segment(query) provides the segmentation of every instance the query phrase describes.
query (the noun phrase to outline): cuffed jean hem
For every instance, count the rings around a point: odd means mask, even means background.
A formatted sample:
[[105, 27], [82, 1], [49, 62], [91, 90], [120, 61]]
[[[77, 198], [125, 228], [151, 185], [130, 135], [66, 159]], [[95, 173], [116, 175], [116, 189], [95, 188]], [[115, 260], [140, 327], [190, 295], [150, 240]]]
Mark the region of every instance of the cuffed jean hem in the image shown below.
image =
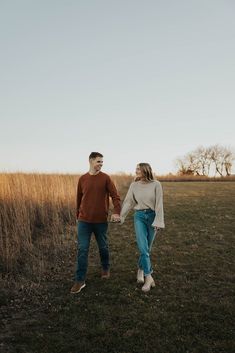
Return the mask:
[[145, 277], [152, 274], [153, 272], [153, 270], [148, 273], [144, 273], [144, 275]]
[[[146, 276], [152, 274], [154, 272], [152, 268], [148, 273], [145, 273], [144, 271], [144, 276]], [[141, 267], [143, 266], [138, 266], [138, 269], [142, 270], [143, 271], [145, 270]]]

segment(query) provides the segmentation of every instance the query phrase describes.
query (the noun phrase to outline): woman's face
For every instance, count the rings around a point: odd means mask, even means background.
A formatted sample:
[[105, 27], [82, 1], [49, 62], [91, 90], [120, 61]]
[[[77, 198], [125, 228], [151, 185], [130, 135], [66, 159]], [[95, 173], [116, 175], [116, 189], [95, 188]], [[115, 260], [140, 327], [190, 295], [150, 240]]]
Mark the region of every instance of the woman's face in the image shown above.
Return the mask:
[[136, 168], [136, 176], [140, 178], [143, 176], [139, 165], [137, 165]]

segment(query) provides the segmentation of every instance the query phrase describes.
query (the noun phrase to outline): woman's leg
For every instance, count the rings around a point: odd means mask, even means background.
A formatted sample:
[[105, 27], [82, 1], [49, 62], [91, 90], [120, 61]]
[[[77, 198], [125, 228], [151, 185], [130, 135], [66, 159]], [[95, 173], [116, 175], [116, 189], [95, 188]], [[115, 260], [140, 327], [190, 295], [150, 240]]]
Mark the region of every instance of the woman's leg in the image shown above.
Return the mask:
[[134, 222], [136, 237], [138, 248], [140, 253], [139, 266], [140, 269], [143, 269], [145, 277], [146, 276], [150, 274], [151, 274], [151, 267], [149, 250], [148, 239], [148, 224], [146, 224], [146, 215], [144, 211], [136, 211], [134, 217]]
[[[148, 233], [147, 238], [148, 244], [148, 248], [149, 256], [151, 255], [151, 251], [154, 240], [156, 235], [156, 231], [155, 230], [153, 226], [152, 228], [152, 224], [155, 217], [155, 213], [154, 211], [147, 213]], [[153, 272], [151, 262], [151, 257], [150, 259], [150, 263], [151, 273]]]

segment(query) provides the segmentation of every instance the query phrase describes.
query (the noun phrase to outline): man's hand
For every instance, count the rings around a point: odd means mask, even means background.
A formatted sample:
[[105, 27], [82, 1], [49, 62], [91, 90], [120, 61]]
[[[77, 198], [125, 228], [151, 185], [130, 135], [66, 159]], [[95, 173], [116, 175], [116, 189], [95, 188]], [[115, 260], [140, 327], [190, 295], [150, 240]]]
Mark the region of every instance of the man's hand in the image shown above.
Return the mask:
[[117, 214], [112, 214], [110, 220], [111, 222], [118, 223], [120, 222], [120, 216]]

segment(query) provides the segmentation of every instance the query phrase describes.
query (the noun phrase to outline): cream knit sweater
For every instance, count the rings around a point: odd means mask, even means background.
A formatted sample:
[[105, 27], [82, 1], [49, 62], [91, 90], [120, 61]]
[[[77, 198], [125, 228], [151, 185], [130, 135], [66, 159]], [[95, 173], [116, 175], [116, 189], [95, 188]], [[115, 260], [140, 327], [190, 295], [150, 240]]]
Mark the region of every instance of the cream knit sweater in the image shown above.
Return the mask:
[[147, 183], [143, 183], [139, 181], [132, 182], [127, 193], [122, 205], [122, 208], [120, 216], [121, 220], [121, 223], [123, 223], [129, 211], [134, 208], [136, 210], [147, 209], [151, 209], [155, 211], [156, 215], [152, 225], [154, 227], [165, 228], [164, 220], [163, 201], [163, 196], [162, 187], [159, 181], [155, 180]]

